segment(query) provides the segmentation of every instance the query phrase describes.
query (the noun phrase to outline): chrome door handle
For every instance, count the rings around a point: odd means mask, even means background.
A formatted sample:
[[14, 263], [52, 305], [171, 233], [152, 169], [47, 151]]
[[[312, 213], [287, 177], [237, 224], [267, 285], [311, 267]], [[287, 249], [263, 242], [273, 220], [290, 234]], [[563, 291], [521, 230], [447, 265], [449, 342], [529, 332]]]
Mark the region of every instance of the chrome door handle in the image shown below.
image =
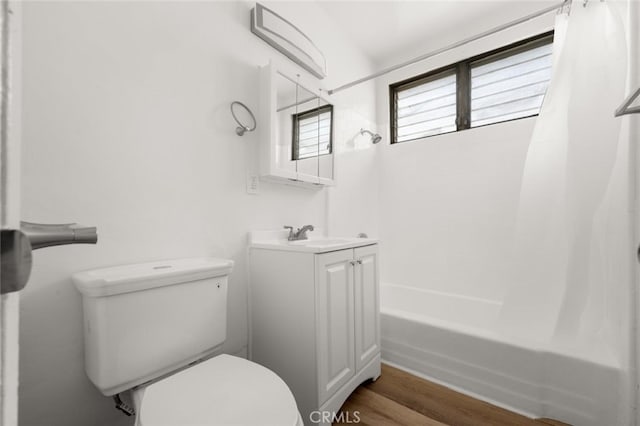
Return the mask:
[[1, 274], [0, 293], [3, 294], [22, 290], [28, 281], [32, 267], [32, 250], [51, 246], [71, 244], [96, 244], [98, 239], [96, 227], [85, 227], [74, 223], [70, 224], [41, 224], [26, 222], [21, 222], [21, 230], [2, 230], [0, 238], [0, 256]]
[[96, 244], [98, 239], [96, 227], [86, 227], [75, 223], [65, 224], [44, 224], [25, 222], [21, 222], [21, 230], [28, 238], [31, 244], [33, 250], [45, 247], [70, 244]]
[[0, 294], [15, 292], [22, 290], [28, 282], [32, 266], [32, 249], [28, 238], [21, 230], [2, 230], [0, 237], [0, 263], [1, 267]]

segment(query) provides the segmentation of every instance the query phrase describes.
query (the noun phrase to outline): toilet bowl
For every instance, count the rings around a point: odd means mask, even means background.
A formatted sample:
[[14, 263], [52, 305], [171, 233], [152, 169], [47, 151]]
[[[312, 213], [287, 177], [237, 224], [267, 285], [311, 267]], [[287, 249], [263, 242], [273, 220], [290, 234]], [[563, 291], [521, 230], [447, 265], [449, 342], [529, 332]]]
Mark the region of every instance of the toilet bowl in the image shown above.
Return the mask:
[[83, 299], [85, 354], [85, 370], [90, 380], [105, 396], [114, 396], [120, 405], [119, 393], [131, 391], [137, 426], [205, 426], [226, 425], [303, 426], [294, 397], [283, 380], [267, 368], [242, 358], [219, 353], [226, 338], [227, 296], [228, 278], [234, 263], [226, 259], [194, 258], [112, 267], [75, 274], [72, 278]]
[[266, 368], [245, 359], [227, 355], [219, 355], [147, 386], [141, 386], [133, 390], [133, 397], [136, 413], [136, 426], [214, 425], [279, 426], [304, 426], [294, 399], [286, 384], [274, 373]]

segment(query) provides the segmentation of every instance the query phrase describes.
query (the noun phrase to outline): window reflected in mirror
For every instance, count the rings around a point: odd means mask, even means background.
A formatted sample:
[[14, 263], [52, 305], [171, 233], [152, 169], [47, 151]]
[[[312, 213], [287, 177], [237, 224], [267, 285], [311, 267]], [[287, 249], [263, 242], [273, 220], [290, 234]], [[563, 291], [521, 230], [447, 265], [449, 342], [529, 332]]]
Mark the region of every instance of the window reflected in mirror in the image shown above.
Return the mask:
[[332, 130], [333, 106], [329, 104], [299, 113], [292, 116], [293, 126], [293, 143], [292, 160], [299, 160], [324, 155], [331, 154], [332, 150]]

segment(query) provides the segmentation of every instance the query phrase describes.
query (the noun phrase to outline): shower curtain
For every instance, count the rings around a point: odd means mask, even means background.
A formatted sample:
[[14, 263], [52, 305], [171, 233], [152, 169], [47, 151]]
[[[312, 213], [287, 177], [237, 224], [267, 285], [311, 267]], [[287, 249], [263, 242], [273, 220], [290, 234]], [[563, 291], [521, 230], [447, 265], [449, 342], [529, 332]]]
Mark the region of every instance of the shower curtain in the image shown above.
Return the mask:
[[511, 261], [510, 288], [504, 299], [499, 325], [503, 332], [541, 343], [567, 347], [596, 338], [606, 339], [607, 321], [617, 321], [608, 298], [612, 297], [611, 286], [621, 286], [624, 273], [617, 271], [625, 262], [615, 257], [625, 253], [626, 247], [624, 240], [625, 214], [624, 197], [627, 186], [625, 142], [620, 143], [620, 122], [612, 114], [625, 95], [627, 49], [623, 23], [615, 7], [606, 2], [591, 1], [584, 7], [582, 1], [574, 1], [569, 14], [559, 14], [556, 19], [553, 53], [553, 75], [528, 149], [521, 187], [518, 214], [515, 225], [515, 244]]

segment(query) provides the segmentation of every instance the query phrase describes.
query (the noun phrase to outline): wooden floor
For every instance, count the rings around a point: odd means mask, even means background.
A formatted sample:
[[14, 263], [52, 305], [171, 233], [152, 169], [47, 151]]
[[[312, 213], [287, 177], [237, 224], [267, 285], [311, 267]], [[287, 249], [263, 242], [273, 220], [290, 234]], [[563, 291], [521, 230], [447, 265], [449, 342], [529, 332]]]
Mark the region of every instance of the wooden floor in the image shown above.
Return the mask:
[[342, 406], [342, 424], [354, 424], [376, 426], [444, 426], [480, 426], [484, 425], [499, 426], [568, 426], [564, 423], [549, 419], [532, 419], [465, 395], [429, 381], [422, 379], [390, 366], [383, 364], [381, 377], [375, 382], [362, 384]]

